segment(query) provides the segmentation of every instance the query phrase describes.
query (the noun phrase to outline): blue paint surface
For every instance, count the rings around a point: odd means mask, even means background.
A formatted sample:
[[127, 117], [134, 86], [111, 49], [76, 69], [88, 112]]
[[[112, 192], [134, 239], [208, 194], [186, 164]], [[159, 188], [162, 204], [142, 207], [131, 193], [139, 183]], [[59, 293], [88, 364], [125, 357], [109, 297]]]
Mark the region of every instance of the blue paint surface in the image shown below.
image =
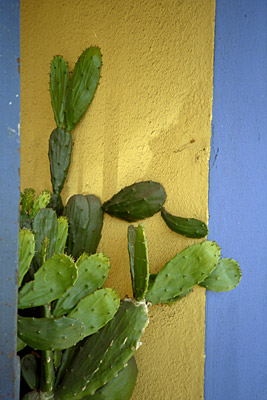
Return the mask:
[[267, 100], [267, 0], [226, 0], [217, 0], [216, 13], [213, 116], [212, 149], [210, 164], [209, 223], [209, 238], [217, 241], [222, 248], [223, 257], [231, 257], [239, 261], [243, 276], [238, 288], [229, 293], [219, 294], [207, 292], [206, 323], [205, 400], [267, 400], [267, 227]]
[[19, 195], [19, 149], [20, 145], [19, 130], [20, 112], [19, 88], [20, 82], [18, 69], [19, 47], [19, 1], [15, 0], [0, 1], [0, 110], [0, 135], [1, 139], [0, 150], [0, 263], [0, 313], [1, 317], [0, 332], [0, 399], [19, 399], [19, 367], [16, 352], [16, 320], [17, 292], [16, 275], [18, 263], [18, 243]]

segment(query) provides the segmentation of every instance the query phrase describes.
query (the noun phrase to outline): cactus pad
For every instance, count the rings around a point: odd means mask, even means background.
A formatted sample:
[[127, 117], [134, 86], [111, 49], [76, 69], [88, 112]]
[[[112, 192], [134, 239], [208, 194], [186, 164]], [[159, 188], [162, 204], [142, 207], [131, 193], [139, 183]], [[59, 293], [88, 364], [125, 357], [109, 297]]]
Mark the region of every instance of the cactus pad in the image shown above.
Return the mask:
[[33, 218], [36, 216], [40, 209], [45, 208], [46, 208], [50, 201], [51, 197], [51, 193], [48, 191], [43, 191], [37, 198], [34, 202], [30, 213], [30, 217]]
[[85, 253], [77, 260], [76, 265], [78, 269], [78, 278], [74, 284], [65, 294], [65, 295], [58, 300], [55, 307], [53, 311], [53, 316], [58, 317], [71, 311], [76, 305], [80, 299], [88, 295], [98, 289], [101, 288], [107, 277], [110, 268], [109, 259], [105, 255], [101, 254], [95, 254], [88, 257]]
[[55, 253], [64, 253], [65, 248], [68, 234], [68, 222], [66, 218], [64, 217], [59, 217], [58, 220], [58, 229], [57, 240], [55, 246]]
[[104, 211], [112, 216], [131, 222], [147, 218], [155, 214], [160, 210], [166, 199], [166, 193], [161, 183], [150, 181], [141, 182], [135, 183], [122, 189], [109, 200], [104, 203], [102, 207]]
[[72, 130], [82, 117], [91, 102], [93, 98], [100, 78], [101, 60], [101, 53], [99, 48], [95, 47], [90, 47], [83, 52], [76, 63], [72, 75], [67, 92], [65, 123], [67, 130]]
[[31, 389], [37, 389], [38, 381], [37, 362], [36, 357], [32, 354], [28, 354], [22, 358], [21, 361], [21, 372], [24, 379], [28, 385]]
[[57, 319], [49, 318], [36, 318], [22, 317], [18, 316], [18, 337], [34, 349], [43, 350], [61, 350], [66, 349], [74, 345], [84, 337], [84, 327], [81, 321], [72, 318], [62, 317]]
[[161, 215], [163, 219], [169, 228], [175, 232], [181, 235], [192, 238], [203, 238], [208, 234], [208, 230], [207, 226], [204, 222], [197, 219], [191, 218], [184, 218], [175, 216], [169, 213], [163, 207], [161, 210]]
[[71, 159], [72, 143], [72, 138], [70, 133], [63, 128], [56, 128], [51, 134], [49, 141], [49, 156], [50, 166], [51, 180], [53, 188], [54, 193], [59, 193], [62, 191], [64, 183], [66, 179], [70, 164]]
[[237, 287], [241, 279], [241, 271], [237, 262], [231, 259], [225, 258], [221, 258], [216, 267], [212, 272], [203, 282], [199, 283], [200, 286], [204, 287], [208, 290], [217, 292], [226, 291], [232, 290]]
[[136, 229], [132, 224], [128, 228], [128, 247], [130, 262], [130, 266], [132, 282], [133, 292], [134, 298], [139, 301], [143, 299], [147, 291], [149, 279], [149, 266], [147, 246], [145, 234], [144, 229], [140, 223]]
[[76, 307], [68, 314], [68, 318], [74, 318], [82, 321], [85, 327], [85, 336], [89, 336], [96, 332], [104, 326], [107, 322], [111, 320], [118, 309], [120, 304], [120, 299], [118, 294], [112, 289], [107, 288], [98, 290], [80, 300]]
[[103, 222], [103, 213], [100, 200], [95, 195], [85, 195], [79, 194], [71, 197], [68, 201], [63, 213], [67, 217], [69, 224], [69, 234], [67, 242], [67, 253], [72, 255], [76, 259], [84, 252], [88, 253], [89, 255], [95, 253], [101, 237], [101, 233]]
[[34, 236], [32, 232], [26, 229], [22, 229], [19, 233], [19, 261], [18, 276], [19, 274], [18, 281], [18, 287], [20, 287], [24, 277], [27, 272], [29, 268], [34, 255], [35, 247], [35, 245]]
[[58, 224], [56, 214], [53, 210], [49, 209], [41, 209], [37, 214], [33, 222], [33, 229], [35, 236], [36, 243], [35, 246], [36, 252], [35, 259], [39, 267], [43, 261], [41, 258], [42, 249], [45, 238], [47, 238], [46, 259], [50, 258], [54, 253], [57, 239], [58, 231]]
[[67, 86], [69, 82], [69, 72], [67, 64], [62, 56], [55, 56], [52, 61], [51, 65], [50, 74], [50, 91], [52, 107], [54, 112], [54, 117], [58, 128], [62, 128], [64, 123], [64, 114], [66, 98], [66, 92]]
[[87, 396], [82, 399], [85, 400], [130, 400], [133, 392], [137, 376], [137, 371], [138, 373], [136, 362], [133, 356], [128, 362], [123, 370], [119, 372], [118, 376], [109, 381], [107, 384], [97, 390], [95, 394], [91, 396]]
[[80, 348], [79, 352], [72, 362], [71, 369], [66, 371], [63, 380], [56, 391], [55, 396], [57, 400], [63, 400], [81, 399], [89, 395], [94, 395], [96, 390], [115, 377], [124, 367], [140, 344], [139, 340], [148, 322], [146, 306], [140, 303], [135, 303], [132, 301], [124, 300], [115, 316], [111, 321], [97, 333], [88, 337]]
[[195, 285], [207, 278], [217, 265], [220, 255], [220, 250], [218, 245], [214, 242], [207, 241], [201, 243], [195, 244], [184, 250], [167, 263], [157, 275], [153, 283], [149, 288], [146, 297], [147, 301], [154, 303], [161, 303], [169, 300], [181, 295], [191, 289]]
[[56, 254], [44, 263], [34, 275], [34, 280], [25, 284], [19, 292], [18, 297], [18, 308], [22, 309], [34, 307], [47, 304], [61, 297], [74, 283], [77, 278], [77, 268], [71, 258], [66, 255], [60, 254], [62, 255]]

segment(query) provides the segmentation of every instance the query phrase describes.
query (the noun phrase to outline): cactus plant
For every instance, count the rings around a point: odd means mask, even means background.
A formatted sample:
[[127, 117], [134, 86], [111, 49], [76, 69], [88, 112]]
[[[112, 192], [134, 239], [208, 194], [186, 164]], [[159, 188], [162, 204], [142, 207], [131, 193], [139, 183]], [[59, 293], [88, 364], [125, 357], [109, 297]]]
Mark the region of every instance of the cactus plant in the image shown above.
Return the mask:
[[104, 203], [102, 207], [104, 211], [112, 216], [131, 222], [137, 221], [152, 216], [160, 210], [166, 199], [166, 193], [163, 187], [160, 183], [151, 181], [141, 182], [135, 183], [122, 189], [109, 200]]
[[166, 191], [160, 183], [152, 181], [138, 182], [124, 188], [103, 204], [96, 195], [73, 194], [64, 207], [61, 194], [71, 161], [72, 139], [70, 132], [82, 117], [93, 98], [99, 81], [101, 64], [100, 48], [92, 47], [83, 52], [76, 63], [71, 79], [66, 61], [60, 56], [55, 56], [51, 64], [50, 81], [51, 101], [57, 128], [53, 130], [49, 142], [49, 157], [53, 193], [44, 190], [36, 199], [34, 189], [27, 189], [21, 194], [20, 235], [18, 314], [18, 351], [22, 358], [22, 377], [32, 391], [24, 395], [23, 400], [39, 400], [43, 399], [66, 400], [78, 399], [89, 400], [129, 400], [136, 382], [137, 368], [133, 355], [140, 345], [140, 339], [148, 323], [148, 306], [159, 303], [172, 304], [189, 295], [197, 284], [210, 290], [219, 291], [234, 289], [242, 277], [237, 262], [229, 259], [220, 259], [220, 248], [215, 242], [207, 241], [194, 244], [175, 256], [156, 274], [150, 274], [147, 245], [143, 225], [128, 226], [128, 247], [134, 299], [120, 299], [118, 294], [111, 288], [103, 288], [110, 268], [109, 259], [104, 254], [96, 252], [101, 236], [103, 213], [131, 222], [150, 217], [159, 212], [170, 229], [187, 237], [198, 238], [205, 237], [208, 231], [206, 224], [196, 219], [176, 217], [165, 210]]

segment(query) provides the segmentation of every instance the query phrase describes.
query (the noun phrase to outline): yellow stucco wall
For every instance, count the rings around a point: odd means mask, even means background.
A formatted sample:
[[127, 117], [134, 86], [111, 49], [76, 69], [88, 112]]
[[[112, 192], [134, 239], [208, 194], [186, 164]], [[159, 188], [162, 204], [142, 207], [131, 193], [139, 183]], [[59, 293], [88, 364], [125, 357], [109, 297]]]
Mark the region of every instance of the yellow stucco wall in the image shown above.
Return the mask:
[[[208, 167], [211, 126], [214, 20], [215, 0], [80, 0], [22, 0], [21, 19], [21, 144], [21, 188], [34, 186], [37, 191], [47, 188], [51, 189], [47, 152], [49, 135], [55, 126], [49, 95], [49, 65], [54, 55], [61, 54], [69, 63], [71, 70], [81, 51], [91, 45], [99, 45], [103, 55], [103, 64], [101, 80], [91, 107], [73, 134], [74, 147], [71, 167], [63, 194], [64, 201], [74, 193], [94, 193], [104, 201], [124, 186], [137, 181], [150, 179], [162, 182], [167, 192], [166, 209], [177, 215], [208, 219]], [[172, 307], [158, 305], [150, 308], [150, 323], [143, 338], [143, 345], [136, 354], [139, 371], [138, 381], [132, 400], [194, 400], [203, 398], [205, 319], [205, 290], [197, 287], [192, 294]], [[112, 267], [108, 284], [116, 288], [122, 296], [131, 294], [131, 289], [126, 237], [128, 224], [106, 215], [102, 241], [99, 249], [109, 255]], [[195, 241], [182, 238], [169, 230], [158, 215], [144, 221], [148, 243], [151, 271], [158, 271], [174, 254]]]

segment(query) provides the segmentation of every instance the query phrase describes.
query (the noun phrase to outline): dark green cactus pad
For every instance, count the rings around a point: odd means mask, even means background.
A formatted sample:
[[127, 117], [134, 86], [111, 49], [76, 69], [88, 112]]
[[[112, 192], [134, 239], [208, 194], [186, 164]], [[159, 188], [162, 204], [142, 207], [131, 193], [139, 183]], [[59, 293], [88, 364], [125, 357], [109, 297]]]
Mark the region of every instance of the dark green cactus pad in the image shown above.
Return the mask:
[[21, 309], [34, 307], [47, 304], [55, 300], [64, 295], [64, 294], [74, 283], [77, 278], [78, 273], [77, 268], [71, 258], [66, 255], [60, 254], [56, 254], [44, 263], [34, 275], [34, 280], [25, 284], [19, 292], [18, 297], [18, 308]]
[[212, 272], [203, 282], [199, 283], [200, 286], [204, 287], [208, 290], [218, 292], [224, 291], [228, 291], [232, 290], [237, 287], [241, 279], [241, 271], [239, 266], [237, 262], [231, 259], [225, 258], [221, 258], [216, 267]]
[[30, 212], [30, 218], [32, 218], [32, 219], [36, 216], [40, 209], [46, 208], [50, 201], [51, 197], [51, 193], [48, 191], [43, 191], [36, 199], [33, 204], [32, 209]]
[[184, 250], [167, 263], [157, 275], [153, 283], [147, 291], [146, 300], [152, 303], [162, 303], [181, 295], [191, 289], [195, 285], [201, 282], [209, 276], [218, 263], [220, 255], [220, 247], [214, 242], [207, 241], [201, 243], [195, 244]]
[[175, 232], [181, 235], [192, 238], [201, 238], [205, 237], [208, 233], [208, 228], [206, 224], [202, 221], [192, 218], [184, 218], [172, 215], [165, 210], [165, 208], [161, 208], [161, 215], [163, 219], [169, 228]]
[[34, 236], [32, 232], [26, 229], [22, 229], [19, 233], [19, 258], [18, 279], [18, 287], [20, 287], [24, 277], [27, 272], [29, 268], [35, 252], [35, 245]]
[[118, 376], [109, 381], [107, 384], [97, 390], [95, 394], [91, 396], [87, 396], [82, 399], [85, 400], [130, 400], [134, 389], [137, 377], [137, 371], [138, 373], [136, 362], [133, 356], [128, 362], [123, 370], [119, 372]]
[[72, 138], [70, 133], [63, 128], [56, 128], [51, 134], [49, 141], [49, 156], [50, 166], [51, 180], [53, 188], [54, 193], [61, 193], [67, 176], [71, 160], [72, 142]]
[[65, 248], [68, 234], [68, 223], [67, 218], [66, 218], [62, 216], [58, 218], [58, 231], [57, 240], [55, 246], [55, 253], [64, 253]]
[[65, 119], [65, 123], [67, 130], [72, 130], [82, 117], [93, 99], [100, 77], [101, 61], [101, 53], [99, 47], [90, 47], [83, 52], [76, 63], [74, 69], [69, 86], [67, 90], [66, 110]]
[[122, 189], [109, 200], [104, 203], [102, 207], [105, 212], [112, 216], [131, 222], [147, 218], [155, 214], [160, 210], [166, 199], [166, 194], [164, 188], [160, 183], [151, 181], [144, 181], [142, 182], [135, 183]]
[[80, 300], [76, 307], [67, 315], [70, 318], [74, 318], [80, 320], [84, 324], [85, 328], [85, 336], [91, 335], [99, 330], [111, 320], [117, 311], [119, 307], [120, 303], [120, 298], [118, 294], [113, 290], [109, 288], [97, 290], [93, 293]]
[[50, 209], [41, 209], [37, 214], [33, 222], [33, 229], [35, 236], [36, 243], [35, 244], [35, 248], [36, 252], [35, 256], [35, 260], [39, 268], [43, 260], [41, 258], [42, 249], [44, 240], [47, 238], [46, 259], [50, 258], [54, 254], [58, 233], [58, 225], [56, 213]]
[[22, 358], [21, 361], [21, 372], [24, 379], [28, 385], [31, 389], [37, 389], [39, 378], [38, 380], [37, 362], [36, 358], [34, 354], [28, 354]]
[[126, 365], [129, 360], [140, 344], [140, 338], [148, 322], [147, 309], [145, 303], [136, 303], [130, 300], [124, 300], [114, 318], [97, 333], [87, 338], [79, 350], [79, 352], [71, 363], [71, 369], [66, 371], [63, 380], [56, 391], [55, 396], [57, 400], [63, 400], [81, 399], [89, 395], [94, 395], [97, 390], [116, 376]]
[[96, 290], [102, 287], [103, 284], [107, 278], [110, 267], [109, 259], [103, 254], [100, 253], [89, 256], [84, 254], [77, 260], [76, 265], [78, 269], [78, 278], [74, 284], [65, 294], [65, 295], [58, 300], [55, 307], [52, 314], [56, 317], [66, 314], [72, 310], [76, 305], [80, 299], [92, 293]]
[[133, 294], [135, 299], [139, 301], [144, 299], [146, 293], [148, 288], [149, 276], [149, 265], [147, 245], [144, 229], [140, 223], [136, 229], [132, 224], [128, 228], [128, 247], [130, 262], [130, 267], [132, 282]]
[[52, 193], [51, 195], [51, 199], [47, 207], [47, 208], [51, 208], [56, 212], [57, 216], [61, 216], [63, 212], [64, 207], [62, 201], [62, 197], [61, 199], [60, 193]]
[[63, 317], [55, 319], [51, 318], [31, 318], [18, 316], [18, 336], [33, 349], [44, 350], [63, 350], [75, 345], [79, 341], [84, 338], [84, 326], [81, 321], [71, 318]]
[[62, 56], [55, 56], [52, 61], [51, 65], [50, 74], [50, 91], [52, 107], [54, 112], [54, 117], [58, 128], [62, 128], [64, 123], [64, 116], [66, 97], [66, 92], [69, 81], [69, 72], [67, 64]]
[[68, 201], [63, 213], [63, 215], [67, 217], [69, 224], [69, 234], [67, 242], [67, 253], [72, 255], [76, 259], [84, 252], [88, 253], [89, 255], [95, 253], [101, 237], [101, 233], [103, 222], [103, 213], [100, 200], [95, 195], [85, 195], [79, 194], [71, 197]]

